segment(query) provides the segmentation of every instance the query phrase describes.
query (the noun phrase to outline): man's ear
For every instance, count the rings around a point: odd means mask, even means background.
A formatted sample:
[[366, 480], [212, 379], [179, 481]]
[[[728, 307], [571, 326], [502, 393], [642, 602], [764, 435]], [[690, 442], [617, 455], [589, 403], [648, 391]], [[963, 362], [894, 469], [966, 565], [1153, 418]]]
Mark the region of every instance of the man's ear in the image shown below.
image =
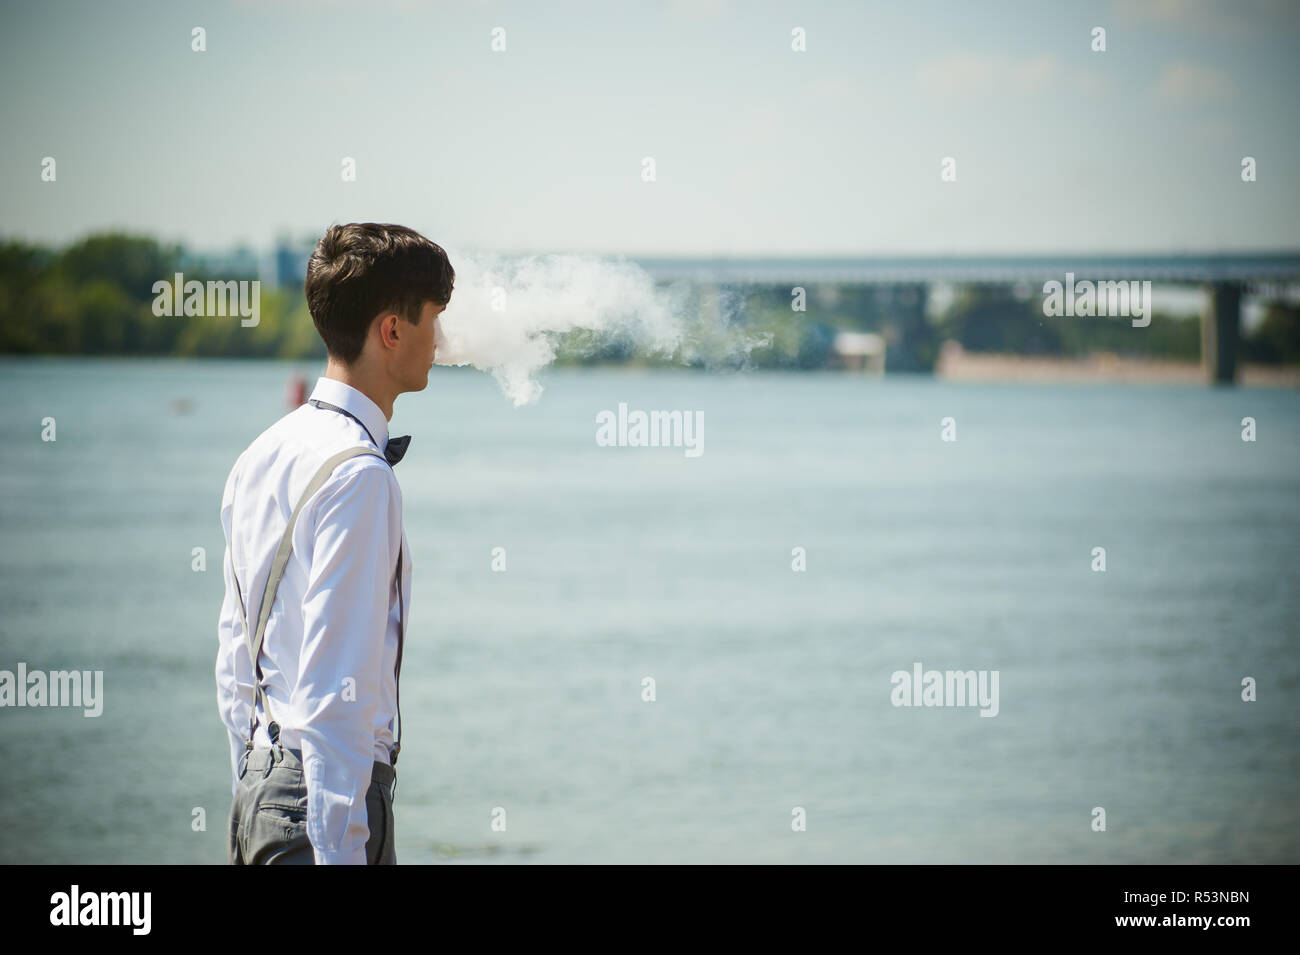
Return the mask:
[[388, 311], [380, 313], [376, 319], [376, 326], [381, 346], [386, 346], [386, 336], [393, 336], [397, 334], [397, 329], [400, 325], [400, 321], [390, 322], [390, 319], [396, 320], [398, 317], [395, 312]]

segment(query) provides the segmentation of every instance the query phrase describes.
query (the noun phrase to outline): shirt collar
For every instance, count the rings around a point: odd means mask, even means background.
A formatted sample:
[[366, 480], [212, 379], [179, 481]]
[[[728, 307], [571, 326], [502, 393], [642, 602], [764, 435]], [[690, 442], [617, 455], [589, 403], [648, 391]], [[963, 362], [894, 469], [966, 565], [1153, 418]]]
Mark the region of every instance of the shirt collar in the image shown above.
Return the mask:
[[378, 444], [380, 452], [385, 449], [389, 437], [387, 420], [383, 412], [373, 400], [357, 389], [339, 380], [322, 376], [318, 380], [310, 397], [336, 405], [353, 414], [363, 423]]

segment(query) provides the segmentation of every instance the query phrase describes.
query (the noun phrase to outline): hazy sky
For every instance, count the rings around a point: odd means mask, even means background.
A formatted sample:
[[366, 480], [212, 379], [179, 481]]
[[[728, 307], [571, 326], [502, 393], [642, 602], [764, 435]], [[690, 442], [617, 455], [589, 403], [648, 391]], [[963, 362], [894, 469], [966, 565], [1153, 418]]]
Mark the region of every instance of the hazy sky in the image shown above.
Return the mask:
[[[59, 243], [100, 228], [123, 227], [213, 250], [243, 241], [264, 248], [280, 233], [315, 237], [332, 221], [374, 220], [407, 223], [450, 248], [664, 255], [1186, 251], [1300, 247], [1299, 3], [1294, 0], [1182, 0], [835, 3], [650, 2], [444, 3], [394, 2], [7, 2], [0, 9], [2, 234]], [[1241, 157], [1256, 157], [1258, 182], [1241, 182]], [[956, 158], [957, 182], [940, 181], [941, 159]], [[1092, 53], [1090, 31], [1105, 27], [1107, 52]], [[57, 182], [40, 181], [44, 156], [57, 160]], [[191, 51], [191, 29], [205, 28], [207, 52]], [[342, 182], [342, 157], [356, 159], [357, 181]], [[794, 27], [806, 30], [807, 52], [790, 49]], [[642, 181], [642, 159], [655, 158], [657, 181]], [[505, 52], [490, 49], [495, 27], [505, 29]]]

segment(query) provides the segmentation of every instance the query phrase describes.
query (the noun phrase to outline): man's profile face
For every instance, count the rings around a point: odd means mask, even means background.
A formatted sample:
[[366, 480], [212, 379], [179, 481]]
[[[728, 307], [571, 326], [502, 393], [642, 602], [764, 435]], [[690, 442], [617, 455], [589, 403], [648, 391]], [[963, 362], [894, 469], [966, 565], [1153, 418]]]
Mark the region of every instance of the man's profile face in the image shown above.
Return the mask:
[[434, 363], [436, 334], [435, 323], [438, 317], [446, 307], [427, 300], [422, 305], [419, 321], [415, 326], [402, 322], [402, 331], [408, 339], [403, 350], [402, 378], [407, 390], [422, 390], [427, 387], [429, 371]]
[[384, 350], [386, 346], [376, 336], [396, 334], [396, 341], [390, 354], [384, 358], [389, 373], [398, 385], [398, 393], [422, 390], [427, 387], [429, 371], [434, 363], [437, 332], [436, 321], [446, 307], [427, 300], [422, 303], [418, 322], [413, 324], [393, 311], [379, 316], [368, 347]]

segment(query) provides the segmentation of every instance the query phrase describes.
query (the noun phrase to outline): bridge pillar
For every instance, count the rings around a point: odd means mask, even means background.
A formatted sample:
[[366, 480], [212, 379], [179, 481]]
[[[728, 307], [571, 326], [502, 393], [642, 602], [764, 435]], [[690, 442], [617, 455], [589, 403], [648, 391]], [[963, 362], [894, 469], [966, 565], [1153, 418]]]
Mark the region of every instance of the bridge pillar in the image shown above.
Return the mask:
[[1210, 384], [1234, 384], [1239, 347], [1240, 309], [1242, 293], [1242, 284], [1235, 282], [1216, 282], [1209, 285], [1205, 312], [1202, 316], [1201, 331], [1202, 362]]
[[884, 319], [885, 338], [887, 343], [885, 367], [888, 372], [904, 371], [932, 373], [938, 357], [938, 337], [926, 318], [929, 288], [926, 283], [897, 283], [881, 287], [879, 293]]

